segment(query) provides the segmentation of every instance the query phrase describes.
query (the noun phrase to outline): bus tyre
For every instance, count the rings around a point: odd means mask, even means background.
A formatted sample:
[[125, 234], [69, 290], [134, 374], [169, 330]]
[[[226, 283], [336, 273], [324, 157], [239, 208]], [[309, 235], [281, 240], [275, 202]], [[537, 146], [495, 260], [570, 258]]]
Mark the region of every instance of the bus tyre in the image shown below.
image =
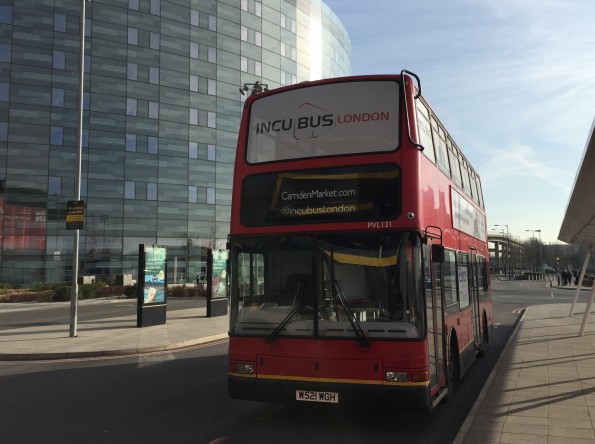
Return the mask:
[[425, 398], [425, 402], [423, 402], [421, 408], [421, 412], [427, 415], [430, 415], [433, 409], [433, 405], [432, 401], [431, 392], [430, 388], [428, 388]]
[[484, 357], [487, 355], [489, 347], [489, 334], [486, 314], [484, 312], [482, 324], [481, 343], [480, 349], [478, 355], [480, 357]]
[[460, 365], [458, 347], [456, 335], [452, 334], [450, 341], [450, 357], [447, 368], [448, 370], [447, 379], [448, 393], [447, 398], [451, 398], [454, 394], [457, 389], [459, 383], [460, 377]]

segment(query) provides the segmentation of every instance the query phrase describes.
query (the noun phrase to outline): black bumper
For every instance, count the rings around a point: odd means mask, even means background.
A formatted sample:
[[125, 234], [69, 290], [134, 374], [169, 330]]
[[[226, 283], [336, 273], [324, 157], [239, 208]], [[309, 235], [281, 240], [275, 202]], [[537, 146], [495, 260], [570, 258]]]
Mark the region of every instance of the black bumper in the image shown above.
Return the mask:
[[236, 399], [281, 403], [304, 403], [296, 399], [297, 390], [319, 392], [332, 392], [338, 394], [338, 403], [342, 405], [347, 404], [378, 402], [385, 402], [391, 404], [401, 405], [409, 408], [413, 406], [427, 410], [430, 402], [429, 387], [425, 386], [402, 386], [374, 384], [321, 383], [310, 381], [301, 381], [269, 379], [246, 378], [229, 375], [228, 380], [228, 388], [230, 397]]

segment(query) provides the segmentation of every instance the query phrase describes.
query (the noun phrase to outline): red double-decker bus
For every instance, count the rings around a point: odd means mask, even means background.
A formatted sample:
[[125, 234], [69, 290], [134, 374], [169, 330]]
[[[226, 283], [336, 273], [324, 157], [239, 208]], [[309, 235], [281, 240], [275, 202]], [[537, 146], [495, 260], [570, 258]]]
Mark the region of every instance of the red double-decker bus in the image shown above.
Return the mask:
[[233, 191], [230, 242], [231, 293], [228, 385], [231, 398], [281, 402], [317, 402], [342, 403], [365, 398], [418, 402], [429, 410], [455, 388], [461, 376], [486, 349], [493, 324], [488, 272], [488, 252], [485, 215], [480, 178], [422, 97], [419, 77], [405, 70], [399, 75], [358, 76], [301, 83], [250, 96], [245, 103], [238, 143]]

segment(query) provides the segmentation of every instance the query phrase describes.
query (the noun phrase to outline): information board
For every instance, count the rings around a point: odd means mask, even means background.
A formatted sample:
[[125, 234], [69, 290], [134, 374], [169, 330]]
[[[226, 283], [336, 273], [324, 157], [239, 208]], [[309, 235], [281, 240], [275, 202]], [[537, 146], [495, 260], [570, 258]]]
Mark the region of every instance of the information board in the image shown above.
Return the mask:
[[84, 209], [85, 203], [81, 200], [79, 201], [67, 201], [66, 227], [67, 230], [72, 230], [83, 229], [84, 223]]
[[147, 245], [139, 244], [139, 255], [137, 287], [137, 326], [140, 327], [163, 324], [166, 322], [167, 278], [167, 249], [163, 246]]

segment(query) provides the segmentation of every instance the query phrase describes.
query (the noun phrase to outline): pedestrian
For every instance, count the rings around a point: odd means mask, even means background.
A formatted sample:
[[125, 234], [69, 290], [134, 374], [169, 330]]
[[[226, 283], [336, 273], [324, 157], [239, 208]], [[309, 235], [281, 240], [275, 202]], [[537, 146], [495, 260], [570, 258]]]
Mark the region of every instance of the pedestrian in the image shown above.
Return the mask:
[[575, 269], [574, 272], [575, 285], [578, 286], [579, 276], [578, 270]]
[[567, 271], [565, 268], [562, 272], [562, 280], [563, 286], [566, 286], [568, 282], [568, 276]]

